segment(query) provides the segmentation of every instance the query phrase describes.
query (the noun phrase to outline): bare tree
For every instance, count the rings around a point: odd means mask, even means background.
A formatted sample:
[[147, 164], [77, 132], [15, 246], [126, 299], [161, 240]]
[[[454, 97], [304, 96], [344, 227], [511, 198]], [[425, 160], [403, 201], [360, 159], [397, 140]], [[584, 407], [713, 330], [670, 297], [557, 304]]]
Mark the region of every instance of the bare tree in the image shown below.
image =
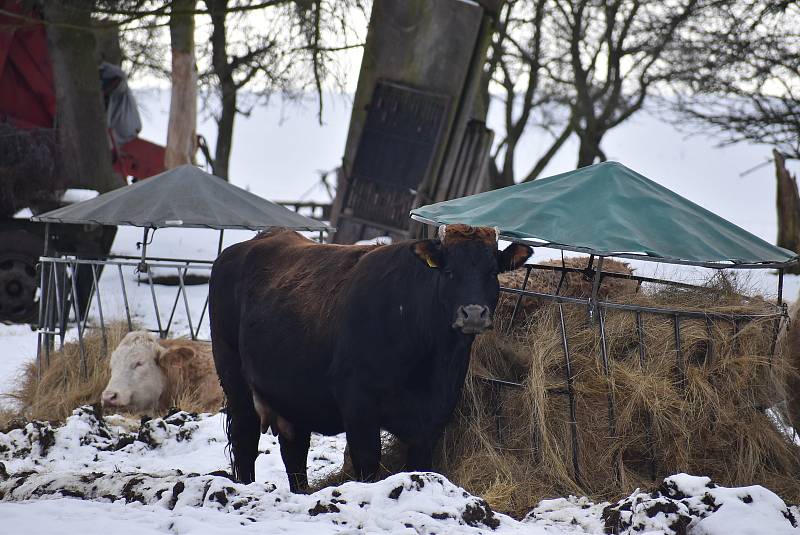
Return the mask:
[[195, 19], [210, 20], [210, 33], [204, 37], [205, 26], [199, 23], [200, 35], [195, 47], [200, 93], [204, 110], [217, 122], [217, 138], [213, 153], [208, 155], [214, 174], [228, 179], [236, 114], [249, 114], [254, 105], [277, 93], [301, 100], [309, 89], [316, 93], [320, 122], [322, 118], [324, 89], [327, 84], [340, 82], [343, 77], [336, 65], [339, 51], [362, 46], [361, 37], [352, 25], [353, 15], [365, 14], [369, 0], [219, 0], [155, 2], [151, 0], [96, 0], [101, 3], [96, 12], [115, 21], [122, 30], [127, 70], [171, 79], [163, 36], [164, 27], [170, 25], [171, 37], [176, 37], [173, 21]]
[[509, 2], [503, 9], [488, 60], [487, 73], [503, 94], [497, 99], [502, 106], [505, 130], [504, 135], [496, 145], [490, 165], [490, 180], [492, 187], [503, 187], [515, 183], [514, 166], [519, 142], [531, 126], [541, 129], [551, 135], [552, 139], [549, 146], [521, 180], [526, 181], [536, 178], [573, 132], [573, 128], [568, 116], [563, 110], [568, 108], [563, 101], [555, 96], [547, 69], [552, 59], [552, 50], [549, 42], [547, 20], [549, 10], [553, 8], [547, 0]]
[[[329, 65], [334, 62], [333, 54], [341, 50], [360, 46], [360, 41], [348, 41], [354, 34], [349, 25], [351, 10], [366, 10], [363, 0], [275, 0], [258, 4], [267, 22], [259, 28], [251, 27], [242, 16], [250, 2], [233, 3], [229, 0], [204, 0], [212, 21], [210, 75], [207, 79], [221, 104], [214, 114], [218, 125], [218, 135], [212, 164], [213, 174], [227, 179], [232, 143], [234, 119], [237, 113], [249, 113], [253, 103], [243, 106], [237, 92], [246, 86], [250, 95], [257, 100], [266, 98], [275, 93], [298, 97], [312, 87], [318, 99], [318, 114], [321, 122], [324, 96], [323, 85], [334, 72]], [[229, 17], [236, 17], [236, 39], [229, 30]], [[327, 43], [331, 38], [336, 41], [332, 46]]]
[[772, 3], [761, 0], [739, 0], [731, 2], [720, 2], [702, 18], [692, 21], [691, 31], [685, 32], [679, 48], [681, 54], [693, 68], [681, 70], [673, 79], [674, 97], [666, 103], [677, 112], [676, 123], [690, 129], [707, 131], [710, 127], [718, 133], [723, 144], [750, 141], [775, 147], [789, 158], [800, 158], [800, 36], [797, 30], [800, 25], [800, 4], [793, 2]]
[[[495, 151], [494, 186], [504, 186], [520, 180], [534, 180], [573, 134], [579, 139], [577, 167], [607, 159], [601, 145], [606, 134], [642, 109], [646, 101], [668, 80], [676, 67], [684, 69], [684, 61], [673, 53], [677, 41], [687, 22], [700, 15], [713, 0], [679, 0], [672, 2], [649, 0], [515, 0], [505, 9], [488, 67], [496, 86], [502, 88], [505, 132]], [[551, 139], [536, 159], [536, 163], [520, 177], [515, 176], [513, 167], [519, 139], [533, 128], [547, 132]]]

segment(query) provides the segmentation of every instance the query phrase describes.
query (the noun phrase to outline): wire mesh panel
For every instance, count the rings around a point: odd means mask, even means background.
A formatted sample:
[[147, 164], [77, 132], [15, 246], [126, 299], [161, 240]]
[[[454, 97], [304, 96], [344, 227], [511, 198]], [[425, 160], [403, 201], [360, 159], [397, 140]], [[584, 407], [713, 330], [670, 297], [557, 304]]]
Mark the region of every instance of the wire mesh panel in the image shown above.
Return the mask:
[[[142, 271], [140, 262], [131, 258], [83, 259], [72, 257], [48, 257], [40, 259], [40, 275], [41, 291], [37, 354], [40, 367], [49, 365], [50, 354], [57, 341], [62, 347], [68, 338], [78, 342], [81, 353], [81, 367], [85, 370], [84, 337], [87, 330], [98, 330], [102, 340], [104, 352], [108, 354], [113, 348], [107, 347], [106, 330], [111, 322], [122, 322], [128, 330], [142, 329], [157, 333], [160, 337], [185, 336], [194, 339], [209, 339], [207, 310], [208, 302], [207, 282], [212, 262], [196, 260], [155, 260], [146, 262], [146, 270]], [[90, 273], [92, 284], [85, 307], [76, 306], [80, 301], [76, 282], [82, 271]]]

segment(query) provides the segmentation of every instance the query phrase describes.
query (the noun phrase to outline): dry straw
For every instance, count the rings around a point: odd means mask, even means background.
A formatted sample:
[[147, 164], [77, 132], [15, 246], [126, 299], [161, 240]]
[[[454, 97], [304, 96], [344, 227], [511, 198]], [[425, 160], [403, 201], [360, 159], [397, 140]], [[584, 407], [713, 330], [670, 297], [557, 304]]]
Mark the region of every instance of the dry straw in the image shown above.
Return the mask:
[[[644, 356], [642, 360], [635, 313], [607, 309], [604, 316], [610, 377], [602, 364], [599, 322], [589, 322], [586, 305], [562, 304], [575, 391], [579, 478], [575, 476], [565, 362], [558, 304], [539, 299], [526, 299], [524, 313], [507, 332], [514, 297], [507, 294], [498, 309], [496, 330], [476, 339], [462, 401], [440, 447], [438, 469], [471, 492], [484, 496], [496, 509], [521, 514], [543, 498], [570, 493], [605, 499], [629, 493], [635, 486], [651, 487], [660, 477], [682, 471], [709, 476], [721, 484], [737, 485], [764, 484], [791, 502], [800, 499], [800, 450], [774, 426], [765, 410], [783, 399], [782, 385], [787, 373], [784, 342], [772, 352], [776, 323], [773, 319], [732, 322], [726, 319], [680, 319], [681, 366], [678, 362], [673, 316], [642, 313]], [[729, 314], [773, 314], [777, 308], [763, 299], [741, 297], [728, 277], [716, 279], [703, 291], [664, 287], [636, 292], [635, 282], [627, 281], [606, 292], [607, 300], [646, 306]], [[498, 387], [483, 380], [488, 377], [522, 384], [522, 388]], [[586, 295], [590, 284], [573, 284], [571, 295]], [[520, 282], [523, 273], [510, 276], [506, 283]], [[609, 414], [609, 397], [614, 402], [613, 427]]]

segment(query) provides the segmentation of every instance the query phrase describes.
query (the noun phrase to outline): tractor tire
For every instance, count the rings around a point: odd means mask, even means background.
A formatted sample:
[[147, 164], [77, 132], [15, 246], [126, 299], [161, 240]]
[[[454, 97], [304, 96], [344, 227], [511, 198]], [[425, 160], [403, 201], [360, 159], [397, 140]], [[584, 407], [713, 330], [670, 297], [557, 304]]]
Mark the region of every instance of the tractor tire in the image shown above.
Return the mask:
[[38, 260], [42, 253], [44, 244], [42, 238], [23, 230], [0, 232], [0, 321], [14, 323], [30, 323], [36, 320], [38, 312], [37, 289], [38, 285], [37, 268]]

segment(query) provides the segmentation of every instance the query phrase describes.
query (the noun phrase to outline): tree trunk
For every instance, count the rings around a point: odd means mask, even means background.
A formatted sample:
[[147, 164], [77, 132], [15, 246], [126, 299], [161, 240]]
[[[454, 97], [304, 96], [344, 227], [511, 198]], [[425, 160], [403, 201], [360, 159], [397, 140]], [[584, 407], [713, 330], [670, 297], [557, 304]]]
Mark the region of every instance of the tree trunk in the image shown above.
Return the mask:
[[596, 159], [605, 160], [605, 156], [600, 148], [600, 144], [602, 137], [602, 133], [590, 132], [585, 130], [579, 133], [580, 140], [579, 153], [577, 168], [585, 167], [594, 164]]
[[221, 113], [217, 120], [218, 130], [214, 158], [212, 162], [212, 168], [213, 174], [228, 181], [229, 168], [234, 122], [236, 113], [237, 87], [233, 77], [233, 69], [228, 60], [227, 49], [226, 20], [227, 0], [206, 0], [206, 4], [209, 8], [212, 25], [211, 43], [212, 47], [212, 67], [219, 84], [221, 104]]
[[194, 156], [196, 149], [197, 83], [197, 75], [194, 52], [194, 16], [189, 13], [195, 9], [196, 0], [173, 0], [170, 21], [170, 31], [172, 62], [172, 85], [165, 160], [165, 167], [169, 169], [180, 165], [194, 163]]
[[[796, 180], [789, 172], [785, 165], [785, 157], [778, 151], [773, 148], [773, 153], [775, 165], [777, 182], [777, 191], [776, 202], [777, 206], [778, 228], [777, 245], [796, 252], [800, 252], [800, 197]], [[796, 266], [786, 271], [793, 273], [800, 273], [800, 268]]]
[[229, 83], [225, 82], [222, 83], [222, 92], [221, 96], [222, 102], [221, 114], [217, 122], [218, 128], [214, 160], [212, 164], [213, 174], [228, 181], [229, 179], [229, 164], [231, 152], [234, 123], [236, 113], [237, 91], [232, 79]]
[[47, 25], [48, 46], [54, 74], [57, 106], [57, 127], [61, 166], [67, 185], [92, 189], [103, 193], [125, 184], [113, 174], [106, 115], [99, 78], [98, 66], [95, 62], [95, 38], [91, 28], [90, 14], [94, 2], [88, 0], [49, 0], [42, 3], [46, 20], [52, 23]]

